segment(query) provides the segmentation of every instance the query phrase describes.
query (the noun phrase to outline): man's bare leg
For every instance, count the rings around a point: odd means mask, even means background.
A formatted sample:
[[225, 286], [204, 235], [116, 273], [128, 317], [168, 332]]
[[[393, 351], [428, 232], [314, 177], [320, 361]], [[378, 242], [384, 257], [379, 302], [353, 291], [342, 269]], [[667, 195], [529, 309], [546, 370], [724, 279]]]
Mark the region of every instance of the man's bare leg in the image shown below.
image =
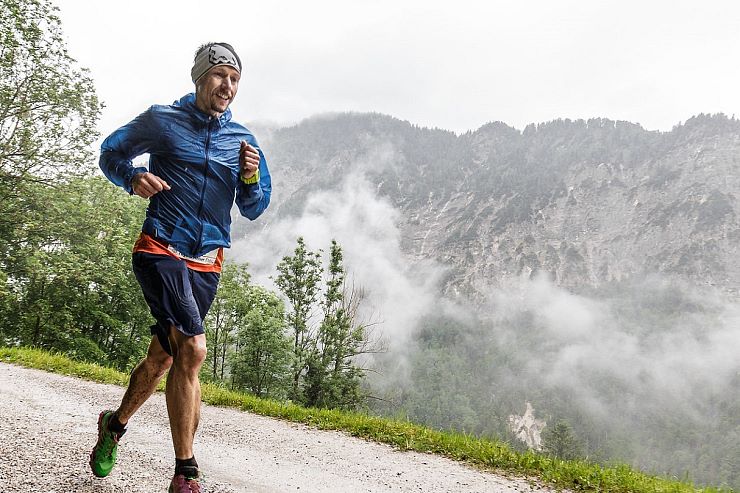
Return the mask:
[[147, 356], [136, 366], [131, 375], [129, 384], [119, 408], [115, 413], [121, 424], [125, 425], [133, 415], [155, 391], [159, 382], [172, 364], [173, 359], [162, 347], [157, 337], [153, 336], [148, 349]]
[[156, 337], [153, 337], [146, 357], [136, 367], [131, 375], [130, 381], [119, 408], [115, 413], [104, 411], [100, 414], [98, 422], [98, 439], [90, 455], [90, 464], [93, 474], [98, 477], [105, 477], [109, 475], [116, 463], [118, 441], [125, 431], [125, 425], [131, 417], [151, 395], [155, 390], [158, 383], [172, 363], [172, 357], [165, 352]]
[[198, 375], [201, 367], [206, 357], [206, 335], [186, 336], [173, 327], [170, 331], [170, 343], [173, 350], [174, 359], [168, 375], [166, 387], [166, 399], [175, 454], [177, 459], [189, 459], [193, 457], [193, 440], [199, 423], [201, 400], [201, 389]]

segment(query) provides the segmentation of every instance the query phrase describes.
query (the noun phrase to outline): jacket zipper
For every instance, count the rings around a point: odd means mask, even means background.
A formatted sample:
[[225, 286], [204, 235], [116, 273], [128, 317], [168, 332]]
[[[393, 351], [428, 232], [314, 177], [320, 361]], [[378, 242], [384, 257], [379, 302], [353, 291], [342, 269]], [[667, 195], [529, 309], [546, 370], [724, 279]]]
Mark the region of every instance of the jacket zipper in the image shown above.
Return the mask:
[[194, 253], [197, 257], [202, 246], [203, 224], [202, 214], [207, 183], [207, 179], [209, 164], [209, 151], [211, 135], [211, 128], [213, 120], [213, 117], [209, 117], [205, 142], [205, 161], [203, 177], [203, 184], [201, 192], [197, 217], [199, 221], [200, 230], [197, 243], [197, 247]]

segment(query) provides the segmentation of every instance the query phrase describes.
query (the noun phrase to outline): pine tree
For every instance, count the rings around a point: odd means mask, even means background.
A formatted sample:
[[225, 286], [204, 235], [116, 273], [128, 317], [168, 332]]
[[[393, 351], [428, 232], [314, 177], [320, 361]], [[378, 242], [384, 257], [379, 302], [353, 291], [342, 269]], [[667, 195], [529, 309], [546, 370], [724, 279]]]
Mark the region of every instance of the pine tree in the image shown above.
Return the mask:
[[361, 377], [365, 374], [358, 366], [354, 358], [364, 352], [365, 334], [365, 326], [355, 324], [356, 307], [359, 300], [356, 292], [349, 294], [346, 289], [346, 274], [343, 264], [342, 249], [336, 241], [332, 241], [326, 289], [322, 303], [323, 318], [318, 330], [315, 350], [310, 359], [306, 382], [306, 403], [311, 406], [349, 408], [355, 407], [361, 399], [359, 389]]
[[275, 283], [288, 300], [290, 308], [286, 315], [287, 325], [293, 339], [293, 359], [291, 365], [291, 384], [290, 399], [301, 401], [299, 386], [300, 382], [308, 366], [309, 359], [311, 355], [314, 338], [310, 328], [310, 318], [319, 294], [322, 268], [320, 258], [320, 253], [308, 251], [303, 238], [299, 236], [293, 256], [285, 256], [277, 267], [278, 275], [275, 279]]
[[368, 326], [358, 321], [358, 311], [362, 297], [362, 291], [347, 283], [341, 247], [336, 241], [332, 242], [324, 294], [319, 301], [323, 268], [319, 252], [307, 252], [303, 238], [299, 238], [297, 247], [292, 257], [285, 257], [278, 267], [279, 275], [275, 282], [286, 297], [291, 306], [287, 316], [287, 324], [292, 332], [294, 353], [291, 397], [307, 406], [338, 408], [356, 408], [362, 401], [360, 385], [364, 372], [359, 365], [358, 356], [381, 349], [369, 338]]
[[565, 421], [559, 421], [551, 428], [546, 428], [543, 432], [543, 448], [549, 454], [564, 460], [576, 459], [582, 455], [581, 447], [576, 438], [573, 434], [572, 429]]

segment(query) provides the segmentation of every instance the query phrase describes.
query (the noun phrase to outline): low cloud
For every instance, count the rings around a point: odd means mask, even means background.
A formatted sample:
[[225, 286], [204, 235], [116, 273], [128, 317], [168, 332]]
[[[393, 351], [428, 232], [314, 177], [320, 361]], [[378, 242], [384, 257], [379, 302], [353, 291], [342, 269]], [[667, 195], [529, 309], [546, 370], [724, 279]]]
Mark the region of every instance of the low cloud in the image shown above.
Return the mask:
[[[525, 362], [528, 376], [548, 386], [568, 389], [590, 412], [601, 415], [614, 415], [613, 389], [602, 388], [607, 381], [624, 390], [620, 404], [627, 410], [669, 409], [700, 419], [705, 400], [729, 390], [731, 382], [740, 372], [737, 350], [740, 345], [740, 305], [714, 290], [696, 288], [678, 279], [651, 278], [623, 286], [610, 294], [587, 296], [573, 294], [555, 285], [546, 276], [535, 279], [511, 279], [504, 288], [492, 288], [488, 319], [503, 344]], [[524, 327], [520, 323], [521, 319], [530, 321]]]
[[[400, 248], [401, 233], [399, 229], [400, 214], [387, 200], [376, 196], [374, 186], [358, 171], [346, 176], [337, 190], [318, 192], [309, 197], [301, 216], [280, 219], [271, 223], [262, 231], [250, 234], [247, 238], [234, 242], [229, 257], [238, 262], [249, 262], [254, 281], [275, 289], [274, 282], [269, 278], [276, 275], [276, 266], [283, 257], [293, 254], [298, 236], [303, 236], [309, 250], [322, 249], [327, 256], [333, 238], [341, 245], [350, 280], [365, 293], [363, 317], [365, 321], [376, 323], [385, 340], [392, 346], [407, 339], [419, 316], [433, 309], [437, 299], [434, 295], [442, 269], [430, 262], [411, 265]], [[382, 164], [383, 159], [373, 159], [375, 165]]]

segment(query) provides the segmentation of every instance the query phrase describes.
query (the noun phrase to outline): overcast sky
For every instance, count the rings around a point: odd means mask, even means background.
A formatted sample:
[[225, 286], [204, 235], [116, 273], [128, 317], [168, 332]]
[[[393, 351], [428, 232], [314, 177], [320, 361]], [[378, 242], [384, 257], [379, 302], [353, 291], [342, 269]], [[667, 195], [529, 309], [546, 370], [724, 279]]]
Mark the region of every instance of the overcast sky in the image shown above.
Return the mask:
[[639, 123], [648, 129], [668, 130], [695, 114], [721, 112], [740, 115], [740, 2], [703, 0], [609, 0], [442, 1], [432, 0], [335, 0], [237, 2], [130, 0], [125, 2], [57, 0], [70, 53], [93, 74], [100, 98], [106, 103], [99, 130], [105, 135], [154, 103], [169, 103], [194, 89], [189, 77], [194, 51], [204, 41], [225, 41], [233, 44], [245, 65], [240, 91], [232, 107], [238, 121], [293, 123], [313, 114], [336, 111], [379, 111], [417, 124], [464, 132], [495, 120], [521, 129], [529, 123], [562, 118], [606, 117]]

